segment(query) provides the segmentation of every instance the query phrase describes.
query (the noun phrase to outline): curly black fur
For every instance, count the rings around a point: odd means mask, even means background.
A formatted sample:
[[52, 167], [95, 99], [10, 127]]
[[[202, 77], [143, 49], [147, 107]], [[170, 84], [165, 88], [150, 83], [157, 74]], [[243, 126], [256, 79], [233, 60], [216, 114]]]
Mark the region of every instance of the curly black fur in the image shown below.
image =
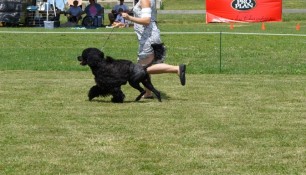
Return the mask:
[[95, 78], [96, 85], [90, 88], [88, 95], [90, 101], [91, 100], [96, 97], [100, 96], [104, 97], [112, 95], [112, 102], [117, 103], [123, 103], [125, 96], [120, 87], [128, 82], [135, 89], [139, 90], [140, 94], [135, 100], [138, 101], [145, 94], [145, 90], [140, 86], [140, 82], [141, 83], [155, 94], [159, 101], [161, 101], [161, 96], [159, 91], [155, 89], [151, 82], [150, 77], [146, 70], [146, 68], [141, 66], [142, 65], [135, 64], [128, 60], [117, 60], [112, 58], [108, 56], [104, 59], [104, 53], [96, 48], [88, 48], [83, 51], [81, 56], [78, 57], [78, 61], [80, 61], [80, 64], [84, 66], [88, 65], [90, 67]]
[[164, 62], [164, 61], [166, 57], [166, 48], [164, 44], [162, 43], [160, 44], [152, 44], [151, 46], [153, 47], [154, 53], [154, 61], [155, 63], [159, 63]]

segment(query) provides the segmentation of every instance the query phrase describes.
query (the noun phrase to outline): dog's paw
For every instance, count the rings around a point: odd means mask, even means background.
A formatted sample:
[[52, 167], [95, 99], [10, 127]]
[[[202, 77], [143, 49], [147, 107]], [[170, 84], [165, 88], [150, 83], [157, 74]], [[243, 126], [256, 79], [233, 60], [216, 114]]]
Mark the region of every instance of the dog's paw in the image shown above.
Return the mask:
[[123, 103], [123, 99], [117, 99], [113, 98], [110, 100], [114, 103]]
[[120, 93], [115, 96], [112, 96], [114, 97], [110, 100], [114, 103], [123, 103], [125, 96], [123, 93]]

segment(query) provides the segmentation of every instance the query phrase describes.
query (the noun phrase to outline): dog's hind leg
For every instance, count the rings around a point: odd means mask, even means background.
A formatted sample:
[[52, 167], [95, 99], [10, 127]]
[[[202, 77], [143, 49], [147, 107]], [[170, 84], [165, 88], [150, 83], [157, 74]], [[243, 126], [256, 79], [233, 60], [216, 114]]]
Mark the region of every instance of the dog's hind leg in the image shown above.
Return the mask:
[[135, 101], [139, 101], [141, 98], [146, 92], [145, 90], [143, 91], [139, 94], [135, 100]]
[[96, 85], [92, 87], [91, 87], [88, 93], [88, 96], [90, 102], [93, 98], [94, 98], [99, 96], [101, 93], [101, 88]]
[[159, 91], [155, 89], [155, 88], [152, 83], [149, 75], [145, 76], [147, 77], [142, 81], [142, 83], [144, 86], [155, 94], [159, 101], [160, 103], [161, 101], [161, 96]]
[[139, 83], [129, 81], [129, 83], [133, 88], [137, 89], [140, 93], [140, 95], [138, 95], [136, 99], [135, 100], [135, 101], [139, 101], [141, 98], [146, 92], [140, 85]]
[[155, 89], [153, 85], [148, 83], [149, 82], [147, 82], [143, 83], [144, 86], [155, 94], [159, 102], [161, 102], [161, 95], [159, 91]]

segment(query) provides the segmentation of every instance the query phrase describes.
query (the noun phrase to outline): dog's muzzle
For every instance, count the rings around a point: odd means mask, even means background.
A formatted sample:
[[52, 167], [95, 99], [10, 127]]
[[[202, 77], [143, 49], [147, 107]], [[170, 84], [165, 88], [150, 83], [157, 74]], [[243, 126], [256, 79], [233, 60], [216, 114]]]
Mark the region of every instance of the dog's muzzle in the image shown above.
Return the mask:
[[80, 61], [80, 65], [84, 65], [83, 66], [87, 64], [84, 60], [82, 56], [79, 56], [78, 55], [77, 60]]
[[82, 61], [83, 60], [82, 56], [78, 56], [77, 59], [78, 61]]

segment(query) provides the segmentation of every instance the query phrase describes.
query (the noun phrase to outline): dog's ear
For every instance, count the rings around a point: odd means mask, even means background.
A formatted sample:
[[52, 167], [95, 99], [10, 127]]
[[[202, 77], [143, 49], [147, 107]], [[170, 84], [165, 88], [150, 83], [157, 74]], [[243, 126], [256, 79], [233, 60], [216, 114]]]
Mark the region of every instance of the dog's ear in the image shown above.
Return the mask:
[[104, 59], [104, 53], [100, 50], [97, 48], [92, 48], [92, 54], [95, 55], [99, 56], [101, 59]]
[[99, 62], [102, 62], [102, 58], [101, 60], [100, 55], [90, 55], [87, 60], [87, 64], [92, 67], [93, 67], [97, 66]]

